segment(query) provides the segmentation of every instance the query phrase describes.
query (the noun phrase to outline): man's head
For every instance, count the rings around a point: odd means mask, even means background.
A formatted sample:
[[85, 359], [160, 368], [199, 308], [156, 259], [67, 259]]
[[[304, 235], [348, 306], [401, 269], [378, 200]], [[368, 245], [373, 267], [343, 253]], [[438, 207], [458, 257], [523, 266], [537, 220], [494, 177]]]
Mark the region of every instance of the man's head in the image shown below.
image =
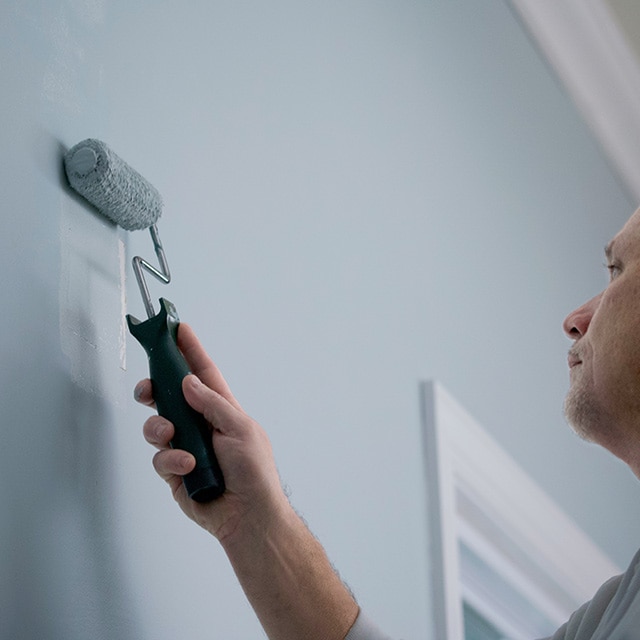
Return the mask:
[[562, 324], [565, 332], [574, 342], [569, 354], [570, 379], [571, 384], [565, 405], [567, 419], [581, 436], [604, 446], [628, 463], [640, 477], [640, 211], [638, 209], [606, 248], [607, 263], [610, 273], [610, 282], [602, 292], [571, 313]]

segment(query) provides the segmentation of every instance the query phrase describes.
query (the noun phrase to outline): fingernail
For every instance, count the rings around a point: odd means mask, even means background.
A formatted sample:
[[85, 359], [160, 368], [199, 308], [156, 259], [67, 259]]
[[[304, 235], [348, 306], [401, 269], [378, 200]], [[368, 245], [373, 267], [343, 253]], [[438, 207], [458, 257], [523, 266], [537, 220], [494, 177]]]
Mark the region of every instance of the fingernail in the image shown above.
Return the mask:
[[191, 465], [191, 457], [189, 456], [183, 456], [180, 460], [180, 465], [182, 469], [185, 473], [190, 469]]
[[166, 431], [166, 426], [165, 428], [164, 424], [160, 424], [155, 428], [154, 433], [157, 439], [160, 441], [162, 440]]
[[191, 386], [195, 389], [197, 389], [201, 387], [203, 383], [202, 383], [196, 375], [192, 374], [191, 373], [189, 382]]
[[144, 386], [141, 382], [134, 388], [134, 400], [139, 401], [141, 397], [143, 392]]

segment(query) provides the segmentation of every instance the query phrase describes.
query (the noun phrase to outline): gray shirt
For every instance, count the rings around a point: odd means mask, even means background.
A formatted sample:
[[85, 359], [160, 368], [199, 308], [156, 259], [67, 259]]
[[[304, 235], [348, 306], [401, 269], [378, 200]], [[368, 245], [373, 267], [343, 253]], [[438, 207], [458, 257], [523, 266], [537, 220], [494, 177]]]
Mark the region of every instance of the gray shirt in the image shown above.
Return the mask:
[[607, 581], [598, 591], [592, 600], [581, 607], [570, 618], [551, 638], [551, 640], [635, 640], [640, 638], [640, 550], [635, 556], [626, 572]]
[[360, 612], [354, 624], [345, 638], [345, 640], [392, 640], [389, 636], [381, 632], [375, 624], [361, 611]]

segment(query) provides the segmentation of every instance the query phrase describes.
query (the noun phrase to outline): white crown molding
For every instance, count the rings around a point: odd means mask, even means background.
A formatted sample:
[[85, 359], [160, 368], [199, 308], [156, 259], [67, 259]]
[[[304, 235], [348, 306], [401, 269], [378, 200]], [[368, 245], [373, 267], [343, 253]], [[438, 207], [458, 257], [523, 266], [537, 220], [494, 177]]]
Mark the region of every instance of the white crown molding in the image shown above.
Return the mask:
[[635, 55], [618, 26], [605, 0], [510, 0], [511, 5], [517, 12], [580, 110], [634, 198], [640, 204], [640, 66]]

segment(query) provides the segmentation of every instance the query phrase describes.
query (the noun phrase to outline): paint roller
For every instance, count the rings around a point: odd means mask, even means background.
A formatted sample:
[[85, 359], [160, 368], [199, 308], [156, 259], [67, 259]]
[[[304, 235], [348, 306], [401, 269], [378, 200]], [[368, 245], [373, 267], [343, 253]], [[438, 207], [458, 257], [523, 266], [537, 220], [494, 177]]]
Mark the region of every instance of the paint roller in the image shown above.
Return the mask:
[[161, 297], [159, 312], [155, 313], [144, 275], [145, 270], [166, 285], [171, 281], [171, 276], [156, 224], [162, 213], [163, 203], [160, 194], [150, 183], [112, 151], [104, 142], [88, 138], [73, 147], [64, 156], [65, 169], [71, 187], [114, 223], [129, 231], [149, 229], [159, 267], [157, 268], [139, 256], [132, 258], [133, 268], [148, 317], [146, 321], [141, 321], [131, 315], [127, 315], [127, 322], [131, 333], [140, 343], [147, 353], [154, 397], [159, 414], [172, 422], [175, 428], [175, 435], [171, 447], [188, 451], [196, 458], [196, 468], [182, 478], [189, 497], [198, 502], [208, 502], [220, 496], [225, 490], [224, 480], [213, 448], [211, 430], [205, 419], [186, 402], [182, 392], [182, 379], [191, 372], [177, 345], [179, 319], [175, 305]]

